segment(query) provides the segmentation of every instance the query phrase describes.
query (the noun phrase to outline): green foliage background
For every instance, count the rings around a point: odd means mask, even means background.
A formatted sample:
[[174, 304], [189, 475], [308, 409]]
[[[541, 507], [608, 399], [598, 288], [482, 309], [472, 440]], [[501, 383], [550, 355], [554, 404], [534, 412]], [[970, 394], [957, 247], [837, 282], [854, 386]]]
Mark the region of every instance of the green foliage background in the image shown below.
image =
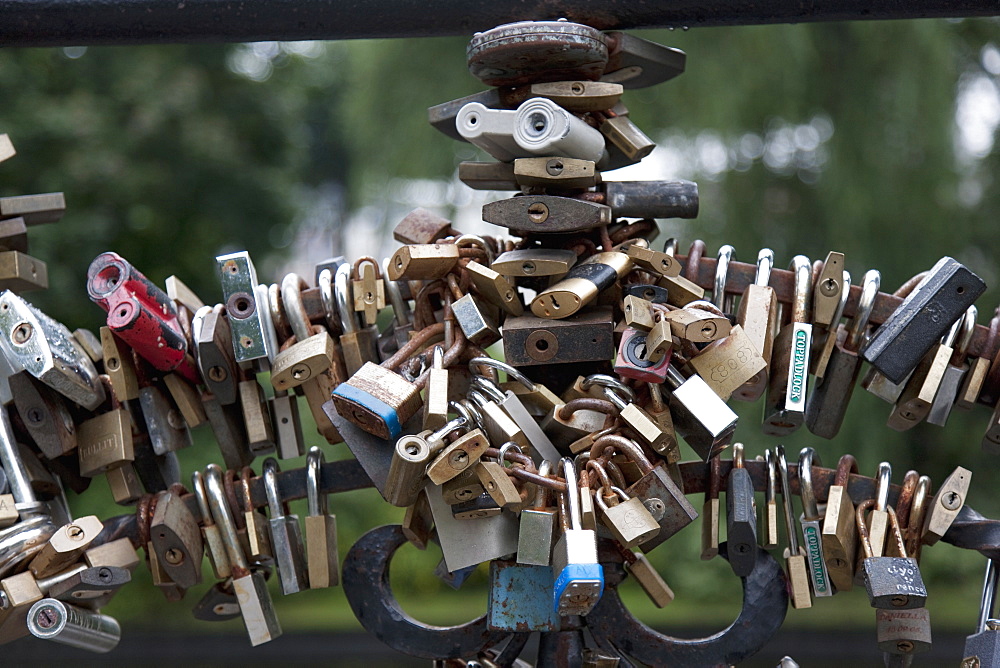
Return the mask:
[[[69, 210], [61, 224], [31, 230], [31, 252], [49, 263], [52, 290], [28, 297], [71, 327], [98, 327], [103, 313], [85, 299], [84, 272], [95, 255], [110, 248], [124, 255], [156, 282], [176, 273], [207, 301], [218, 298], [213, 256], [227, 250], [249, 249], [267, 281], [280, 279], [265, 269], [278, 266], [319, 191], [343, 192], [342, 206], [329, 211], [329, 225], [338, 226], [349, 212], [389, 197], [389, 184], [399, 178], [448, 179], [471, 150], [438, 134], [426, 122], [426, 107], [482, 89], [464, 68], [464, 38], [293, 45], [242, 45], [0, 50], [0, 132], [9, 132], [20, 154], [0, 167], [0, 195], [65, 190]], [[689, 166], [702, 187], [700, 218], [668, 226], [684, 243], [703, 237], [710, 251], [730, 242], [745, 261], [762, 246], [774, 248], [780, 266], [798, 252], [820, 259], [831, 249], [844, 251], [855, 283], [868, 268], [878, 268], [888, 291], [947, 253], [966, 263], [992, 286], [980, 302], [980, 325], [988, 322], [996, 301], [1000, 184], [993, 178], [1000, 151], [960, 162], [955, 151], [956, 95], [973, 76], [999, 85], [983, 54], [997, 34], [997, 20], [848, 23], [639, 32], [643, 36], [687, 51], [689, 68], [683, 76], [659, 87], [625, 94], [633, 120], [649, 134], [689, 147], [713, 141], [727, 147], [726, 170]], [[902, 435], [884, 427], [889, 406], [858, 389], [839, 438], [826, 443], [802, 431], [784, 442], [790, 452], [811, 444], [829, 466], [845, 451], [857, 455], [862, 471], [873, 475], [879, 460], [892, 461], [896, 482], [912, 467], [940, 482], [959, 463], [975, 472], [969, 503], [989, 516], [1000, 516], [995, 462], [978, 448], [990, 409], [954, 414], [945, 430], [923, 424]], [[728, 623], [739, 604], [739, 587], [724, 564], [698, 561], [698, 528], [690, 528], [652, 555], [679, 598], [664, 611], [655, 611], [633, 591], [633, 604], [648, 622], [676, 625]], [[943, 544], [926, 550], [923, 562], [935, 624], [972, 630], [983, 559]], [[428, 621], [457, 621], [481, 614], [485, 592], [483, 571], [462, 592], [445, 591], [431, 573], [438, 556], [402, 550], [396, 582], [405, 606]], [[192, 626], [183, 607], [164, 603], [143, 572], [109, 610], [130, 624], [183, 625], [187, 632], [216, 632], [219, 626]], [[305, 593], [276, 602], [286, 628], [356, 626], [340, 591]], [[401, 516], [370, 490], [331, 499], [341, 530], [342, 553], [365, 529]], [[820, 147], [776, 166], [761, 158], [739, 161], [740, 140], [786, 136], [804, 126], [832, 129]], [[872, 624], [863, 593], [855, 592], [789, 615], [788, 623], [815, 626]], [[741, 406], [740, 437], [752, 457], [778, 442], [758, 433], [760, 406]], [[102, 481], [73, 502], [78, 513], [118, 514]], [[185, 473], [218, 458], [207, 431], [183, 458]], [[327, 448], [328, 458], [349, 457], [346, 447]]]

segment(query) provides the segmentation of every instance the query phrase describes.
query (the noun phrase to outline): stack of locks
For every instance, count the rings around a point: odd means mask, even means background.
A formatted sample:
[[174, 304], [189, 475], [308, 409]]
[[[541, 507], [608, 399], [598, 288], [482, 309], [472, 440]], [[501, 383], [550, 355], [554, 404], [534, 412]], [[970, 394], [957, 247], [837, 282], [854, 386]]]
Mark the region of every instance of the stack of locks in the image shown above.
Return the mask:
[[[639, 161], [654, 148], [619, 101], [625, 90], [658, 84], [683, 72], [683, 53], [631, 36], [561, 21], [506, 25], [475, 36], [467, 50], [470, 70], [493, 89], [430, 109], [432, 125], [491, 154], [498, 162], [461, 164], [460, 177], [473, 188], [519, 190], [518, 196], [485, 205], [483, 219], [509, 231], [511, 238], [463, 235], [430, 211], [414, 210], [394, 230], [402, 246], [387, 260], [334, 258], [316, 266], [315, 288], [295, 273], [272, 285], [261, 284], [246, 251], [216, 258], [224, 303], [207, 306], [175, 276], [161, 290], [115, 252], [102, 253], [89, 267], [86, 291], [108, 316], [100, 332], [70, 331], [15, 294], [44, 284], [44, 264], [25, 255], [25, 225], [58, 219], [63, 204], [57, 195], [1, 199], [0, 346], [4, 368], [0, 440], [0, 643], [28, 635], [104, 652], [118, 644], [119, 624], [99, 610], [138, 566], [140, 548], [157, 585], [171, 601], [201, 581], [204, 554], [218, 581], [194, 609], [198, 619], [243, 618], [253, 645], [281, 634], [264, 576], [274, 570], [283, 594], [342, 584], [360, 622], [392, 648], [449, 665], [516, 665], [530, 633], [541, 632], [537, 665], [731, 665], [755, 653], [778, 630], [788, 609], [862, 585], [876, 614], [878, 646], [893, 665], [904, 665], [932, 642], [918, 562], [922, 546], [940, 541], [997, 555], [997, 525], [964, 506], [972, 474], [960, 466], [934, 491], [929, 479], [912, 471], [893, 486], [888, 462], [871, 478], [860, 475], [851, 454], [827, 470], [809, 447], [791, 464], [780, 444], [753, 458], [733, 439], [738, 419], [726, 402], [764, 400], [763, 432], [780, 438], [804, 426], [822, 439], [836, 437], [864, 360], [871, 366], [861, 385], [893, 405], [888, 427], [905, 431], [923, 420], [943, 426], [951, 412], [1000, 399], [999, 318], [979, 327], [974, 302], [986, 285], [968, 269], [948, 256], [892, 294], [883, 294], [873, 269], [854, 286], [838, 251], [815, 263], [800, 254], [782, 271], [766, 248], [753, 264], [738, 263], [729, 245], [710, 258], [699, 240], [681, 257], [672, 238], [655, 249], [656, 218], [696, 216], [699, 194], [691, 182], [609, 182], [601, 174]], [[744, 585], [744, 607], [736, 624], [711, 638], [685, 641], [660, 635], [630, 616], [615, 588], [632, 576], [658, 607], [674, 595], [645, 556], [698, 518], [691, 493], [703, 493], [702, 558], [724, 557]], [[401, 613], [387, 582], [393, 552], [407, 541], [424, 550], [433, 541], [443, 553], [442, 575], [458, 585], [482, 562], [491, 562], [488, 614], [460, 627], [427, 627]], [[354, 544], [342, 565], [327, 495], [370, 486], [406, 513], [401, 526], [375, 528]], [[80, 492], [101, 475], [131, 515], [71, 518], [61, 489]], [[212, 464], [182, 485], [175, 452], [192, 444], [189, 430], [204, 423], [213, 431], [225, 468]], [[298, 399], [303, 398], [326, 442], [347, 444], [355, 458], [327, 463], [319, 446], [309, 448], [306, 467], [280, 471], [277, 461], [305, 454]], [[989, 562], [980, 631], [969, 638], [966, 665], [993, 665], [998, 635], [990, 618], [997, 575]], [[982, 444], [992, 453], [1000, 442], [1000, 409], [996, 410]], [[304, 533], [286, 503], [308, 498]], [[779, 549], [779, 517], [785, 526], [784, 569], [768, 550]], [[682, 464], [681, 441], [698, 457]], [[727, 541], [720, 542], [723, 490]], [[14, 154], [3, 136], [0, 158]]]

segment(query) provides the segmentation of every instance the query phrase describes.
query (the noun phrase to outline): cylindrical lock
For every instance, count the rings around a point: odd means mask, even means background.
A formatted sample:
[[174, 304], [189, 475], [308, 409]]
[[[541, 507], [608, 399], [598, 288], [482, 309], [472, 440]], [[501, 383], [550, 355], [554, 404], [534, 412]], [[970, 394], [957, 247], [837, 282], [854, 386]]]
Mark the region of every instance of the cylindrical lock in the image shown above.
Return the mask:
[[623, 278], [633, 266], [632, 260], [623, 252], [609, 251], [596, 254], [572, 268], [562, 280], [543, 291], [532, 301], [531, 308], [533, 315], [542, 318], [559, 319], [571, 316], [582, 308], [596, 299], [600, 292], [610, 287]]
[[121, 636], [121, 630], [117, 620], [107, 615], [77, 607], [52, 598], [45, 598], [35, 603], [28, 612], [27, 622], [29, 631], [36, 637], [99, 653], [106, 653], [118, 647]]

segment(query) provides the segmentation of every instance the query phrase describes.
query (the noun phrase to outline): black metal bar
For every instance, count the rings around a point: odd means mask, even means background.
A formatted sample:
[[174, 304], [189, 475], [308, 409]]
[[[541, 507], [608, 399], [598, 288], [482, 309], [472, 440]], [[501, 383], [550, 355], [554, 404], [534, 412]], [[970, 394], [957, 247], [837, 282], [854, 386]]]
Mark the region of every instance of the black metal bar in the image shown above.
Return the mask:
[[631, 0], [553, 0], [542, 3], [523, 0], [440, 0], [430, 3], [413, 0], [0, 0], [0, 46], [51, 46], [226, 42], [283, 40], [375, 38], [468, 35], [511, 21], [565, 18], [601, 29], [663, 28], [852, 20], [991, 16], [999, 13], [995, 4], [973, 0], [765, 0], [751, 3], [738, 0], [675, 0], [671, 2], [635, 2]]

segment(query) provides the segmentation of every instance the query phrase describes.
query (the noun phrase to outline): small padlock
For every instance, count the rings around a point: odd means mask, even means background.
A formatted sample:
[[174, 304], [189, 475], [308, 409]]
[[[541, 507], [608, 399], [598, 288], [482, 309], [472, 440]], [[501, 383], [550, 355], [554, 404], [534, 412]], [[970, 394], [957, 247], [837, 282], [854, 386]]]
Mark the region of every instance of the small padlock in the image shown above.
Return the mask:
[[609, 507], [604, 498], [604, 494], [600, 490], [596, 497], [597, 504], [602, 512], [602, 520], [615, 537], [623, 546], [630, 548], [643, 544], [658, 534], [660, 530], [659, 525], [646, 507], [638, 498], [630, 497], [619, 488], [611, 486], [609, 490], [623, 500], [619, 504]]
[[328, 511], [328, 503], [327, 494], [323, 493], [321, 482], [324, 457], [319, 447], [313, 446], [307, 454], [306, 473], [308, 514], [305, 519], [305, 531], [308, 581], [310, 589], [318, 589], [339, 585], [339, 558], [336, 517]]
[[267, 458], [263, 464], [262, 474], [270, 514], [269, 523], [271, 540], [282, 593], [286, 595], [299, 592], [308, 586], [308, 582], [301, 531], [297, 515], [287, 513], [285, 504], [282, 504], [277, 482], [278, 462], [272, 458]]

